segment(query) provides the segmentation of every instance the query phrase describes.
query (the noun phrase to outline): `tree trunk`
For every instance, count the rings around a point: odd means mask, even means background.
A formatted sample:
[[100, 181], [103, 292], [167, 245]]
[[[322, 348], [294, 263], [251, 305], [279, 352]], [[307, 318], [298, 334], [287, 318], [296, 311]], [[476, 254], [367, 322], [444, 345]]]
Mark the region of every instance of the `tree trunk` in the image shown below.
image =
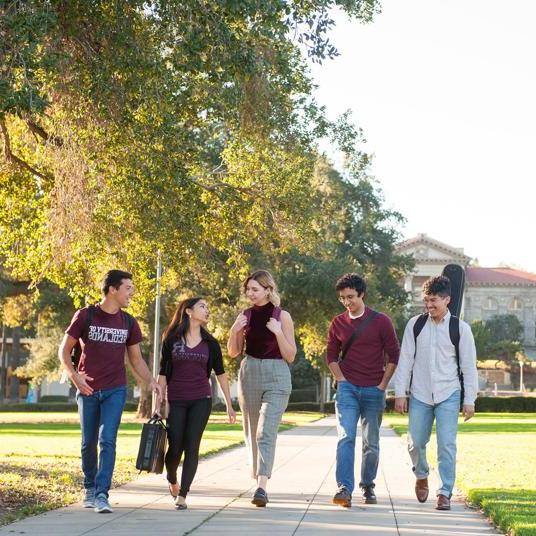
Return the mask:
[[324, 371], [321, 371], [320, 376], [320, 412], [324, 412], [325, 404], [325, 395], [326, 375]]
[[140, 384], [140, 396], [137, 410], [136, 417], [140, 418], [149, 419], [152, 415], [152, 391], [146, 389], [144, 385]]
[[20, 381], [18, 377], [13, 374], [14, 370], [20, 365], [20, 361], [21, 355], [20, 351], [21, 327], [16, 327], [12, 329], [12, 349], [10, 363], [12, 372], [11, 379], [10, 399], [15, 401], [19, 399], [19, 389]]

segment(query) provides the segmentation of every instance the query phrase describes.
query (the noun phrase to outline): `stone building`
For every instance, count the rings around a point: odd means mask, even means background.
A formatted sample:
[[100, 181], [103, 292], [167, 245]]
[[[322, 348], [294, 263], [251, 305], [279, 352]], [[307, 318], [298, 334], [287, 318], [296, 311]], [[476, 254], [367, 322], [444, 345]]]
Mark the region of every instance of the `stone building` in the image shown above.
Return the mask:
[[536, 360], [536, 274], [505, 267], [483, 267], [470, 265], [471, 258], [465, 254], [463, 248], [453, 247], [423, 234], [400, 243], [397, 248], [397, 252], [412, 255], [416, 262], [414, 272], [407, 275], [404, 284], [406, 290], [413, 292], [413, 301], [412, 308], [416, 313], [422, 311], [422, 285], [426, 279], [440, 274], [444, 266], [451, 263], [459, 264], [466, 269], [466, 282], [462, 316], [469, 324], [474, 320], [486, 320], [494, 315], [513, 314], [517, 316], [524, 327], [524, 343], [528, 357]]

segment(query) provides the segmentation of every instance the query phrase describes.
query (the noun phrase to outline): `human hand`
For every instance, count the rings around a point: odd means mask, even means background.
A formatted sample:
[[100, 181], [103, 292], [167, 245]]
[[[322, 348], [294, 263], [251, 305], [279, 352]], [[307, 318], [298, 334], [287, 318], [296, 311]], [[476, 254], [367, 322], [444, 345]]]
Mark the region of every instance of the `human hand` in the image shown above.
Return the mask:
[[248, 323], [248, 320], [245, 314], [241, 313], [240, 313], [237, 317], [231, 329], [232, 332], [236, 334], [244, 330]]
[[156, 395], [155, 400], [155, 408], [160, 408], [163, 398], [163, 389], [161, 385], [153, 379], [150, 383], [149, 387], [155, 394]]
[[406, 397], [396, 397], [395, 399], [394, 410], [402, 415], [407, 412], [407, 401]]
[[228, 420], [229, 424], [235, 424], [236, 420], [236, 413], [232, 406], [228, 406], [227, 409]]
[[463, 407], [463, 412], [464, 422], [466, 422], [471, 419], [474, 415], [475, 413], [475, 409], [474, 405], [468, 405], [464, 404]]
[[82, 395], [89, 396], [94, 392], [93, 388], [86, 382], [93, 381], [93, 378], [87, 375], [86, 373], [82, 372], [81, 373], [75, 372], [73, 376], [72, 375], [72, 380], [75, 385]]
[[267, 328], [276, 335], [282, 333], [282, 327], [281, 322], [272, 317], [268, 322], [266, 325]]

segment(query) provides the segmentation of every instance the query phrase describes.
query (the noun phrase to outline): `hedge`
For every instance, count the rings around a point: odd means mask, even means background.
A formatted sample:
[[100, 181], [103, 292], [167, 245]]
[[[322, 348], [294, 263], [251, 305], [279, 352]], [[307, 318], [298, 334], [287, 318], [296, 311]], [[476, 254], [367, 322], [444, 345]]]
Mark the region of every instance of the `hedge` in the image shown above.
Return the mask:
[[[520, 397], [478, 397], [475, 404], [475, 411], [478, 413], [488, 412], [499, 413], [536, 413], [536, 397]], [[288, 411], [320, 411], [320, 404], [311, 402], [290, 402], [287, 408]], [[394, 397], [388, 397], [386, 400], [386, 407], [385, 411], [390, 412], [394, 411]], [[327, 413], [334, 413], [334, 402], [326, 402], [323, 410]]]
[[[76, 402], [68, 402], [64, 403], [58, 402], [40, 402], [36, 403], [14, 403], [0, 404], [0, 412], [77, 412], [78, 408]], [[136, 411], [138, 406], [138, 402], [127, 402], [125, 405], [125, 411]]]
[[[487, 412], [508, 413], [536, 413], [536, 397], [480, 397], [476, 399], [475, 409], [477, 413]], [[0, 404], [0, 412], [73, 412], [77, 411], [77, 405], [73, 402], [41, 402], [37, 403], [10, 403]], [[301, 401], [293, 401], [288, 404], [287, 411], [320, 411], [320, 403]], [[125, 406], [125, 411], [136, 411], [138, 403], [135, 401], [128, 401]], [[394, 411], [394, 398], [389, 396], [386, 400], [386, 411]], [[327, 413], [334, 413], [334, 401], [324, 403], [324, 411]], [[225, 406], [220, 403], [214, 405], [213, 410], [218, 411], [225, 411]], [[238, 411], [238, 405], [235, 400], [233, 404]]]
[[475, 412], [494, 412], [517, 413], [536, 413], [536, 397], [530, 397], [515, 396], [511, 397], [478, 397], [475, 404]]

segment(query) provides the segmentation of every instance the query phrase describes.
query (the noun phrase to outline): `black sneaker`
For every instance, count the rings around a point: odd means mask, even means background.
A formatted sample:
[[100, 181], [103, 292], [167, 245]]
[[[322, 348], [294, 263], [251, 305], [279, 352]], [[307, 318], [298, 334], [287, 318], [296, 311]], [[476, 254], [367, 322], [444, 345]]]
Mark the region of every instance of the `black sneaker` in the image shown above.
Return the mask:
[[377, 504], [377, 500], [376, 496], [374, 492], [374, 487], [375, 486], [371, 485], [370, 486], [366, 486], [362, 487], [362, 499], [365, 504]]
[[265, 490], [259, 487], [260, 488], [257, 488], [254, 494], [251, 502], [258, 507], [265, 507], [268, 502], [269, 502], [267, 494]]
[[352, 497], [350, 493], [345, 487], [341, 486], [337, 491], [334, 496], [332, 500], [333, 504], [339, 505], [345, 507], [350, 507], [351, 503]]

